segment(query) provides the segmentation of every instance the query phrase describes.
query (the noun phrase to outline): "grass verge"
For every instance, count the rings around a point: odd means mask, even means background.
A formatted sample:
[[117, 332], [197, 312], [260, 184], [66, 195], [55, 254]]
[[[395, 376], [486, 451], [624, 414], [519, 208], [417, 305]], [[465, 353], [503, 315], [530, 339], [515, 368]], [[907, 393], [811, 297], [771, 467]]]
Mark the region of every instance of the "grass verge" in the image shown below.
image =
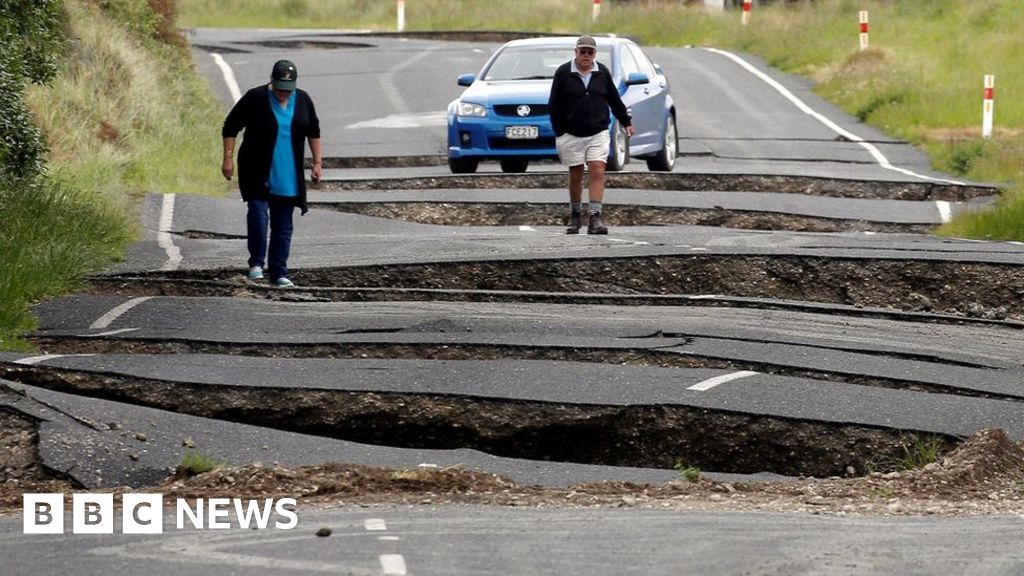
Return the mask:
[[203, 80], [191, 69], [190, 55], [182, 42], [145, 34], [144, 23], [159, 21], [153, 7], [161, 3], [145, 0], [125, 0], [104, 12], [97, 3], [78, 0], [64, 0], [62, 6], [70, 46], [56, 77], [44, 85], [31, 85], [24, 98], [48, 145], [47, 168], [42, 177], [0, 182], [0, 349], [27, 349], [28, 345], [17, 336], [36, 326], [28, 307], [34, 302], [75, 289], [85, 275], [99, 271], [120, 257], [135, 234], [135, 204], [145, 192], [161, 192], [222, 194], [228, 189], [219, 174], [219, 131], [209, 128], [222, 122], [222, 112]]

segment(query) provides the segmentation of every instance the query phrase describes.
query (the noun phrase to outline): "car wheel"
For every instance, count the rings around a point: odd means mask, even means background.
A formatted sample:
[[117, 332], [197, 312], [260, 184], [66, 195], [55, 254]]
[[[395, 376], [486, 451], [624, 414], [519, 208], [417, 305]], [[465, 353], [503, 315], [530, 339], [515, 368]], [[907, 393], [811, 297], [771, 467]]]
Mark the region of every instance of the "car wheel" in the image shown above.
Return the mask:
[[606, 166], [606, 171], [610, 171], [614, 172], [623, 170], [629, 159], [629, 145], [628, 138], [621, 123], [617, 123], [609, 157]]
[[670, 115], [666, 120], [663, 147], [655, 156], [647, 159], [647, 166], [650, 171], [672, 171], [675, 165], [678, 147], [678, 137], [676, 123], [674, 117]]
[[448, 161], [449, 167], [451, 172], [456, 174], [475, 173], [479, 164], [479, 160], [475, 158], [449, 158]]
[[506, 173], [521, 173], [526, 171], [530, 160], [523, 158], [506, 158], [500, 160], [501, 170]]

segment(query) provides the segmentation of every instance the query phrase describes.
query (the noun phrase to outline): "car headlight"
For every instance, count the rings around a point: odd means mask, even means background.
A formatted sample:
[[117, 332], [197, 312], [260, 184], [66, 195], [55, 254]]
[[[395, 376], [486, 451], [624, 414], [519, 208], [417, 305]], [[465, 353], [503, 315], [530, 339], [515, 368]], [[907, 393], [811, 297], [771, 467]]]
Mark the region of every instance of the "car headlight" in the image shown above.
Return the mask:
[[487, 115], [486, 109], [480, 105], [468, 102], [459, 102], [457, 109], [458, 116], [482, 117], [486, 117]]

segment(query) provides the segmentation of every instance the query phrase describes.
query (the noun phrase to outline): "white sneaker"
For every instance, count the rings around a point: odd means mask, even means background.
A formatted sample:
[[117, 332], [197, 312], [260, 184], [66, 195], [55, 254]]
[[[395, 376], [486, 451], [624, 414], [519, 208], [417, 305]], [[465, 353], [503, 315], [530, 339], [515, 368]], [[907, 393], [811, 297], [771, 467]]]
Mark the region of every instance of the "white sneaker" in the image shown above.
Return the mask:
[[249, 269], [247, 276], [249, 280], [260, 280], [264, 278], [263, 268], [259, 266], [254, 266]]
[[295, 284], [287, 277], [282, 277], [275, 280], [271, 283], [274, 287], [283, 288], [294, 288]]

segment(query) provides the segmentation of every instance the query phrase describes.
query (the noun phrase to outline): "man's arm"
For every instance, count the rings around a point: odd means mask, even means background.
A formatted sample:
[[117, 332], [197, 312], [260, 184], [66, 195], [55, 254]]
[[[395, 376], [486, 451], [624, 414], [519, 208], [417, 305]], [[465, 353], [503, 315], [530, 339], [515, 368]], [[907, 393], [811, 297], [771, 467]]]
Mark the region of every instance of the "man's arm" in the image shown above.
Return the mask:
[[632, 125], [628, 110], [622, 100], [617, 88], [612, 80], [610, 70], [604, 75], [607, 80], [608, 86], [608, 101], [613, 114], [625, 129], [627, 135], [631, 136], [635, 133], [635, 129]]
[[548, 102], [548, 111], [551, 121], [552, 127], [556, 136], [563, 134], [565, 131], [561, 124], [561, 111], [564, 105], [564, 98], [561, 92], [562, 77], [561, 76], [562, 68], [560, 67], [554, 75]]

